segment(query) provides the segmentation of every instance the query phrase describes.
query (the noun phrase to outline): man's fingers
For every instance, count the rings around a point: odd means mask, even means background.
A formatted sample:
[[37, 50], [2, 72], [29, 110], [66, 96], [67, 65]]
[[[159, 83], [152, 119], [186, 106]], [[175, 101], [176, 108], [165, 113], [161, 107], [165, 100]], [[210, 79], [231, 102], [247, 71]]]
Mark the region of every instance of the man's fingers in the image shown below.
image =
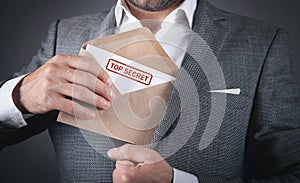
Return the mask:
[[78, 100], [88, 104], [92, 106], [94, 106], [100, 109], [106, 109], [110, 108], [111, 104], [111, 103], [101, 96], [98, 95], [91, 91], [87, 88], [79, 85], [69, 83], [64, 85], [58, 89], [59, 93], [65, 96], [74, 98]]
[[132, 177], [130, 175], [121, 173], [119, 170], [115, 169], [113, 173], [113, 183], [128, 183], [132, 182]]
[[57, 101], [57, 104], [56, 109], [67, 113], [74, 116], [76, 115], [77, 116], [80, 118], [85, 119], [92, 119], [96, 118], [96, 112], [91, 109], [89, 109], [86, 107], [81, 106], [81, 105], [76, 102], [62, 97], [61, 99]]
[[134, 163], [134, 162], [126, 160], [117, 160], [116, 163], [116, 168], [119, 168], [117, 167], [121, 165], [122, 166], [126, 165], [124, 166], [134, 166], [138, 165]]
[[110, 101], [114, 99], [115, 95], [111, 88], [108, 86], [98, 78], [90, 73], [83, 71], [71, 69], [69, 71], [65, 73], [65, 80], [71, 83], [79, 85], [87, 88], [94, 92]]
[[138, 163], [143, 163], [145, 158], [143, 154], [143, 153], [147, 153], [143, 151], [145, 150], [139, 147], [141, 146], [129, 145], [131, 144], [127, 144], [120, 147], [111, 149], [108, 152], [108, 156], [116, 160], [120, 161], [124, 161], [126, 160]]
[[[16, 96], [14, 92], [14, 100], [20, 103], [19, 108], [24, 108], [24, 110], [37, 114], [44, 113], [54, 109], [63, 111], [73, 115], [77, 115], [83, 118], [90, 118], [91, 111], [74, 101], [66, 99], [66, 97], [74, 98], [101, 109], [107, 109], [111, 106], [110, 102], [113, 98], [110, 86], [112, 85], [108, 75], [95, 60], [87, 57], [62, 55], [57, 55], [51, 59], [41, 67], [34, 72], [25, 77], [18, 91], [21, 93]], [[27, 96], [35, 96], [37, 97], [20, 97], [18, 96]], [[93, 118], [96, 115], [92, 115]]]
[[101, 68], [101, 67], [95, 60], [88, 57], [78, 56], [72, 56], [67, 59], [67, 64], [71, 67], [77, 70], [79, 70], [91, 73], [92, 74], [97, 77], [110, 87], [112, 84], [112, 82], [109, 76], [104, 69]]
[[116, 183], [120, 182], [120, 177], [117, 170], [114, 170], [113, 173], [112, 178], [113, 176], [113, 182]]
[[108, 156], [114, 159], [121, 161], [127, 160], [138, 164], [139, 163], [152, 163], [157, 162], [163, 160], [163, 159], [158, 153], [153, 150], [146, 148], [142, 146], [126, 144], [120, 147], [111, 149], [108, 152]]
[[134, 174], [134, 173], [138, 173], [138, 171], [139, 170], [135, 169], [137, 165], [134, 163], [130, 161], [117, 161], [116, 164], [116, 168], [114, 172], [113, 173], [113, 178], [114, 182], [133, 182]]
[[116, 168], [113, 174], [113, 180], [116, 182], [171, 182], [173, 177], [173, 173], [172, 168], [156, 151], [146, 148], [142, 146], [135, 145], [131, 145], [127, 144], [122, 146], [118, 148], [114, 148], [108, 151], [108, 155], [112, 158], [116, 159]]

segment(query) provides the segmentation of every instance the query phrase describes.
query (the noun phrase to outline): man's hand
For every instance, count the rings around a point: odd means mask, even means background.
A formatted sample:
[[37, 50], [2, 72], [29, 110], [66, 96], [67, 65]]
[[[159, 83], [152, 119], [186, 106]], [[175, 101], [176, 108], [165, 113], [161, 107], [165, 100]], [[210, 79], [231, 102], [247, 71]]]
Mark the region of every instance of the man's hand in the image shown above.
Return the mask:
[[115, 148], [108, 151], [108, 155], [112, 158], [117, 160], [116, 164], [116, 168], [113, 173], [113, 183], [145, 183], [149, 182], [154, 183], [171, 183], [173, 178], [173, 169], [156, 151], [146, 148], [142, 146], [132, 145], [127, 144], [117, 148]]
[[84, 119], [91, 119], [96, 117], [96, 113], [85, 105], [84, 107], [72, 99], [83, 102], [101, 109], [108, 109], [110, 106], [110, 101], [113, 99], [114, 95], [110, 87], [111, 87], [112, 83], [108, 75], [99, 65], [96, 61], [87, 57], [78, 56], [58, 55], [51, 59], [46, 63], [34, 72], [25, 77], [14, 90], [13, 94], [13, 98], [16, 105], [22, 112], [29, 112], [35, 114], [40, 114], [48, 112], [52, 110], [59, 110], [73, 115], [75, 114]]

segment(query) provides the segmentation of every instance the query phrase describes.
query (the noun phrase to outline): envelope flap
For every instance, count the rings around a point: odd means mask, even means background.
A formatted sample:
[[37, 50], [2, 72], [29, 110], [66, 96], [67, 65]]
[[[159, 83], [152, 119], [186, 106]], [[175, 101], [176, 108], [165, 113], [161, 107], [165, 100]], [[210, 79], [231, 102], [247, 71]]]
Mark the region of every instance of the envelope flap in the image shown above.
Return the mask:
[[115, 54], [134, 61], [157, 70], [173, 76], [176, 76], [178, 72], [178, 68], [172, 61], [151, 32], [148, 28], [140, 28], [130, 31], [126, 32], [105, 37], [93, 40], [86, 42], [83, 46], [84, 50], [88, 44], [95, 46]]

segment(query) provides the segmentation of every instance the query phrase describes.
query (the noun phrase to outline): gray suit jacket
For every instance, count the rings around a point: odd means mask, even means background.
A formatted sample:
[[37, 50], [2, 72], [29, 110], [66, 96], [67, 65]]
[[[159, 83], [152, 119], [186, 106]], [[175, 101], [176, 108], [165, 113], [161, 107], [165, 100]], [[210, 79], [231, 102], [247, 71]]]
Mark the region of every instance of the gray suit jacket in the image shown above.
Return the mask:
[[[177, 152], [166, 158], [172, 167], [197, 175], [199, 182], [300, 182], [300, 110], [299, 91], [292, 75], [290, 66], [292, 58], [288, 35], [285, 31], [256, 21], [251, 19], [225, 12], [214, 7], [205, 1], [200, 1], [195, 15], [194, 30], [210, 47], [217, 58], [224, 75], [225, 82], [227, 88], [241, 88], [241, 95], [212, 94], [208, 92], [211, 87], [205, 72], [193, 57], [187, 54], [185, 58], [174, 88], [169, 98], [167, 111], [158, 128], [153, 139], [153, 148], [166, 154], [188, 134], [190, 138]], [[102, 155], [108, 149], [113, 146], [122, 144], [122, 142], [56, 122], [57, 113], [53, 112], [45, 115], [36, 116], [28, 121], [29, 125], [22, 129], [1, 132], [1, 142], [2, 146], [10, 145], [48, 128], [55, 148], [62, 182], [111, 182], [114, 162]], [[109, 29], [115, 26], [114, 14], [112, 9], [110, 12], [59, 20], [51, 25], [47, 39], [42, 43], [42, 47], [31, 63], [15, 76], [33, 71], [56, 54], [66, 54], [77, 55], [81, 46], [85, 41], [110, 34]], [[198, 148], [204, 135], [214, 136], [213, 132], [205, 132], [208, 120], [215, 117], [210, 115], [212, 97], [225, 97], [227, 102], [223, 121], [218, 132], [212, 142], [205, 148]], [[180, 98], [180, 88], [187, 88], [184, 74], [185, 70], [195, 83], [198, 97], [187, 98], [185, 102], [191, 104], [185, 106]], [[193, 117], [193, 105], [196, 100], [200, 104], [195, 128], [191, 129], [188, 122], [189, 116]], [[179, 125], [179, 132], [173, 140], [163, 144]], [[213, 89], [222, 89], [220, 83], [216, 83]], [[190, 50], [201, 51], [199, 47], [192, 46]], [[180, 117], [185, 116], [186, 122]]]

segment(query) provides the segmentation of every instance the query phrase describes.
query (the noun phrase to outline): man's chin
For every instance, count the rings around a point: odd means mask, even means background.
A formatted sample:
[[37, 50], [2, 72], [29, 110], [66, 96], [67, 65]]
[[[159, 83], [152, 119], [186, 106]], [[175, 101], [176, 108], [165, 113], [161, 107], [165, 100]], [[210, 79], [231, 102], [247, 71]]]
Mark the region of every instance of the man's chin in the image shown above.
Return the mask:
[[167, 9], [180, 3], [184, 1], [185, 0], [126, 0], [126, 1], [137, 8], [141, 9], [145, 11], [153, 12], [162, 11]]

